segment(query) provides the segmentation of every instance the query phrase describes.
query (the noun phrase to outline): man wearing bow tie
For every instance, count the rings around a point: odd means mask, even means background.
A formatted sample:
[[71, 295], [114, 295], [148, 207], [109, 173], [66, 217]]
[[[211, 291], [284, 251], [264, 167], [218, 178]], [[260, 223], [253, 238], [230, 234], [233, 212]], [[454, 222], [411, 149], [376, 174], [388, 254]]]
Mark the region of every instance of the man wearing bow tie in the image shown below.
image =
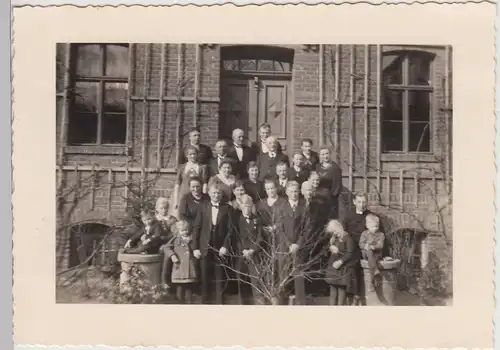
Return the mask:
[[281, 152], [281, 151], [278, 147], [279, 144], [276, 137], [270, 135], [266, 140], [266, 144], [269, 151], [259, 157], [257, 161], [259, 168], [259, 179], [261, 182], [264, 178], [269, 177], [276, 178], [276, 165], [281, 162], [289, 164], [288, 156]]
[[235, 175], [237, 175], [240, 179], [244, 179], [248, 177], [247, 170], [248, 163], [255, 160], [254, 153], [251, 148], [244, 144], [244, 131], [240, 129], [234, 129], [232, 135], [233, 144], [228, 151], [228, 156], [236, 161]]
[[227, 141], [223, 140], [218, 140], [215, 145], [215, 152], [216, 154], [210, 159], [208, 164], [210, 177], [211, 177], [219, 173], [219, 168], [222, 161], [228, 158], [227, 152], [228, 150], [228, 146]]
[[233, 227], [231, 212], [231, 208], [226, 204], [220, 203], [221, 195], [221, 191], [217, 185], [212, 185], [209, 190], [210, 201], [200, 203], [199, 209], [193, 227], [193, 254], [200, 262], [202, 303], [213, 301], [213, 297], [215, 294], [215, 304], [223, 304], [224, 299], [223, 296], [226, 282], [224, 279], [225, 274], [224, 263], [227, 258]]

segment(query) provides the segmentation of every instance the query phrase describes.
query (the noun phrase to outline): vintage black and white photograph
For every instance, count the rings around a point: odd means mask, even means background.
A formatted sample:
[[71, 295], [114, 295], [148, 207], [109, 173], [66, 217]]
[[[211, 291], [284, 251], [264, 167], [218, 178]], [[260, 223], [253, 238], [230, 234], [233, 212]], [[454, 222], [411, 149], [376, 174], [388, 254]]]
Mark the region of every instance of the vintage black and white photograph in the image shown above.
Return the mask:
[[453, 68], [451, 45], [317, 44], [292, 45], [77, 42], [56, 44], [56, 112], [56, 303], [158, 304], [404, 306], [453, 305], [452, 161]]

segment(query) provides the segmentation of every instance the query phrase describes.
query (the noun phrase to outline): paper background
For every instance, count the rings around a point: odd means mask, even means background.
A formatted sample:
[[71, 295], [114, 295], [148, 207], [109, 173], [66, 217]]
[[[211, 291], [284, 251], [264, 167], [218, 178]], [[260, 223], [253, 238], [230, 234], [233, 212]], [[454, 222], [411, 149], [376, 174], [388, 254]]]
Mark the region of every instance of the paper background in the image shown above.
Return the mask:
[[[210, 7], [124, 7], [82, 8], [69, 7], [15, 9], [13, 20], [13, 122], [14, 304], [14, 342], [20, 344], [74, 344], [204, 346], [268, 346], [405, 347], [492, 347], [493, 283], [494, 149], [494, 4], [485, 4], [373, 6], [365, 4], [334, 6], [258, 6], [237, 7], [230, 5]], [[325, 307], [280, 307], [109, 305], [55, 305], [55, 63], [55, 43], [74, 41], [181, 42], [271, 43], [404, 44], [453, 44], [454, 156], [454, 298], [452, 307], [337, 308]]]

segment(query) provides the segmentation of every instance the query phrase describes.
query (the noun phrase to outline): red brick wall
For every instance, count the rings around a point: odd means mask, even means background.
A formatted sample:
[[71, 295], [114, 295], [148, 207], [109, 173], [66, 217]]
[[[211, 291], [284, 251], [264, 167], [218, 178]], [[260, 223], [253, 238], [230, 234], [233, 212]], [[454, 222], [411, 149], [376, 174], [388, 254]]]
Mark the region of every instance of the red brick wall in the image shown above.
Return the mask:
[[[105, 170], [101, 187], [83, 198], [70, 215], [69, 222], [87, 220], [112, 222], [125, 216], [124, 190], [125, 164], [130, 168], [140, 168], [143, 164], [143, 136], [145, 136], [145, 167], [156, 168], [158, 156], [158, 128], [162, 119], [161, 168], [176, 169], [176, 124], [178, 118], [180, 123], [181, 145], [187, 141], [186, 132], [196, 123], [202, 128], [202, 142], [212, 146], [219, 135], [220, 46], [199, 48], [199, 83], [197, 115], [195, 117], [193, 98], [196, 67], [196, 46], [191, 44], [167, 44], [163, 47], [165, 59], [163, 72], [161, 68], [161, 44], [137, 44], [133, 46], [132, 78], [129, 87], [132, 98], [131, 123], [131, 147], [128, 156], [64, 154], [62, 165], [68, 166], [76, 164], [80, 167], [95, 164]], [[327, 105], [323, 109], [324, 134], [327, 141], [337, 139], [334, 130], [335, 110], [331, 105], [335, 98], [335, 83], [338, 78], [340, 108], [339, 113], [340, 134], [339, 155], [344, 177], [344, 186], [352, 191], [364, 189], [365, 159], [368, 170], [366, 183], [372, 204], [377, 209], [393, 218], [402, 225], [416, 226], [411, 220], [402, 221], [405, 212], [394, 208], [401, 204], [401, 192], [404, 209], [425, 217], [434, 206], [434, 184], [428, 172], [415, 182], [412, 171], [416, 163], [412, 161], [381, 162], [381, 183], [377, 181], [377, 71], [376, 61], [377, 47], [373, 45], [368, 46], [368, 105], [366, 119], [364, 114], [365, 90], [364, 82], [365, 68], [365, 45], [339, 45], [339, 77], [335, 77], [335, 45], [324, 45], [323, 76], [320, 80], [319, 52], [315, 50], [304, 50], [302, 45], [287, 45], [295, 50], [293, 67], [292, 148], [297, 150], [303, 137], [311, 138], [317, 147], [320, 141], [319, 115], [320, 83], [322, 79], [324, 100]], [[435, 99], [433, 125], [437, 139], [435, 143], [437, 156], [443, 154], [444, 134], [449, 131], [444, 129], [444, 96], [445, 48], [422, 48], [418, 49], [435, 53], [434, 65]], [[63, 129], [62, 121], [65, 50], [63, 45], [58, 45], [57, 50], [58, 67], [56, 80], [57, 96], [57, 153], [61, 152], [60, 135]], [[172, 172], [159, 175], [152, 194], [169, 196], [176, 176]], [[58, 240], [60, 267], [67, 261], [67, 237], [59, 236]], [[74, 184], [76, 171], [68, 170], [62, 174], [66, 189]], [[350, 162], [350, 133], [351, 117], [355, 117], [353, 138], [356, 146], [352, 152], [354, 162]], [[163, 74], [163, 115], [160, 117], [160, 82]], [[445, 195], [443, 182], [438, 179], [435, 186], [440, 197]], [[354, 49], [354, 79], [351, 79], [351, 49]], [[179, 48], [180, 52], [180, 79], [184, 84], [184, 89], [178, 89], [179, 74], [178, 67]], [[107, 169], [113, 166], [111, 196]], [[421, 166], [438, 168], [440, 164], [436, 162], [416, 164]], [[365, 121], [368, 126], [368, 137], [365, 145], [364, 130]], [[131, 172], [128, 177], [140, 179], [140, 172]], [[377, 201], [377, 184], [382, 195], [382, 203]], [[398, 176], [400, 169], [406, 169], [402, 181]], [[435, 223], [426, 222], [432, 229], [439, 230]], [[448, 231], [451, 229], [451, 214], [447, 218]], [[384, 51], [401, 48], [384, 46]], [[348, 105], [353, 100], [352, 116]], [[393, 170], [388, 182], [385, 176]], [[345, 205], [349, 206], [350, 200], [344, 199]], [[144, 133], [142, 127], [144, 120], [146, 128]], [[364, 150], [366, 145], [368, 152], [365, 157]], [[351, 80], [354, 84], [351, 96]], [[174, 100], [180, 96], [180, 104]]]

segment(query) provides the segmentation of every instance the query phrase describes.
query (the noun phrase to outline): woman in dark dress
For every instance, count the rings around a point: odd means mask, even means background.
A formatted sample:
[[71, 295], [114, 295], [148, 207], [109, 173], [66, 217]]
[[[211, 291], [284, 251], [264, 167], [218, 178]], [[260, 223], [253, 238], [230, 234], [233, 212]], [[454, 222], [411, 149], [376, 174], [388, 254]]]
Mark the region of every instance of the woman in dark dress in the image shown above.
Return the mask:
[[244, 186], [246, 193], [252, 197], [255, 204], [261, 199], [267, 197], [264, 190], [264, 186], [262, 182], [258, 180], [259, 178], [259, 168], [256, 161], [249, 161], [247, 168], [248, 178], [244, 180]]
[[326, 281], [330, 286], [330, 305], [350, 305], [354, 296], [358, 294], [358, 284], [357, 271], [359, 270], [360, 258], [360, 252], [359, 248], [355, 243], [353, 238], [344, 230], [340, 221], [336, 220], [331, 220], [326, 227], [326, 232], [331, 235], [329, 249], [331, 254], [326, 272]]
[[188, 183], [190, 192], [182, 197], [179, 206], [179, 219], [187, 221], [191, 225], [194, 223], [199, 205], [203, 201], [209, 199], [208, 195], [202, 192], [202, 182], [201, 178], [197, 177], [190, 178]]
[[331, 201], [331, 211], [329, 217], [333, 219], [338, 219], [339, 200], [339, 196], [342, 186], [342, 176], [341, 169], [338, 164], [331, 159], [331, 154], [329, 148], [324, 147], [320, 149], [319, 156], [320, 163], [316, 167], [316, 171], [320, 178], [319, 187], [326, 190], [325, 193], [328, 193]]

